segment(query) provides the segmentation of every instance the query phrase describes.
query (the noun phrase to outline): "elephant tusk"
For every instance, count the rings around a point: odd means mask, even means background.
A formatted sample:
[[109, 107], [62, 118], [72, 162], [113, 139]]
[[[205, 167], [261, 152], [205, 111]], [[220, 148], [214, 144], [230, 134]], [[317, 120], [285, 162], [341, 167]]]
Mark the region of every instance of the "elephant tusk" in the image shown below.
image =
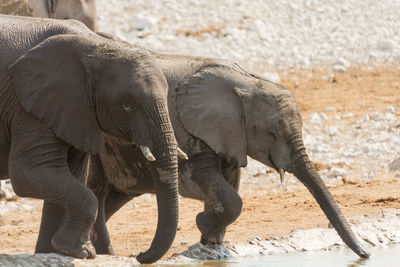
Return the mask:
[[150, 161], [154, 161], [156, 160], [154, 156], [151, 152], [149, 148], [148, 147], [144, 145], [140, 145], [140, 148], [143, 154], [149, 162]]
[[282, 185], [284, 181], [284, 177], [285, 171], [281, 168], [279, 168], [278, 170], [280, 177], [280, 181]]
[[178, 146], [177, 153], [179, 158], [186, 160], [188, 160], [188, 157], [186, 153], [184, 153]]

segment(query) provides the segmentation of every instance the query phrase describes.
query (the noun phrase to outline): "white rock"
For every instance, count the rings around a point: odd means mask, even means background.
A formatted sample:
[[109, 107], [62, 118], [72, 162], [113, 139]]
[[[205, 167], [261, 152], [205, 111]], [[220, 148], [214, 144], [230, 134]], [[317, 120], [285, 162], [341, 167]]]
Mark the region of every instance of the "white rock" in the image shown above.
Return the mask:
[[387, 112], [394, 113], [396, 111], [394, 107], [392, 106], [388, 106], [386, 109]]
[[391, 113], [385, 113], [384, 118], [385, 121], [387, 121], [391, 122], [396, 120], [396, 116]]
[[392, 40], [380, 40], [382, 41], [378, 41], [377, 45], [377, 49], [381, 51], [387, 51], [392, 50], [394, 45]]
[[332, 74], [325, 75], [321, 77], [323, 80], [331, 80], [335, 78], [335, 76], [332, 72]]
[[278, 73], [274, 72], [264, 72], [263, 77], [268, 80], [275, 83], [279, 83], [280, 81], [280, 75]]
[[342, 116], [343, 119], [347, 119], [353, 117], [354, 116], [353, 113], [347, 113]]
[[317, 113], [312, 113], [309, 120], [309, 123], [314, 124], [318, 124], [322, 122], [320, 115]]
[[341, 65], [335, 64], [333, 67], [333, 71], [340, 73], [342, 73], [346, 72], [346, 67]]
[[368, 122], [370, 119], [371, 118], [367, 115], [364, 115], [362, 118], [362, 122]]
[[324, 113], [323, 112], [319, 113], [319, 115], [321, 119], [321, 120], [326, 121], [324, 120], [328, 120], [328, 116]]
[[391, 171], [395, 171], [400, 170], [400, 158], [399, 158], [395, 160], [389, 164], [389, 170]]
[[23, 204], [21, 207], [22, 209], [26, 211], [31, 212], [34, 210], [34, 209], [35, 208], [30, 205]]
[[351, 66], [351, 62], [343, 58], [338, 58], [334, 63], [334, 65], [339, 65], [343, 66], [347, 68]]
[[329, 106], [325, 108], [325, 111], [328, 111], [326, 112], [330, 111], [334, 111], [337, 109], [335, 107]]
[[341, 176], [343, 177], [347, 176], [348, 172], [346, 169], [342, 168], [333, 167], [331, 170], [331, 172], [337, 176]]
[[144, 17], [136, 15], [135, 15], [131, 17], [131, 21], [130, 19], [132, 29], [134, 29], [140, 31], [145, 30], [143, 29], [150, 28], [154, 23], [148, 18], [150, 17]]
[[339, 132], [338, 128], [334, 126], [330, 126], [332, 127], [329, 127], [328, 133], [330, 136], [334, 136], [338, 134]]

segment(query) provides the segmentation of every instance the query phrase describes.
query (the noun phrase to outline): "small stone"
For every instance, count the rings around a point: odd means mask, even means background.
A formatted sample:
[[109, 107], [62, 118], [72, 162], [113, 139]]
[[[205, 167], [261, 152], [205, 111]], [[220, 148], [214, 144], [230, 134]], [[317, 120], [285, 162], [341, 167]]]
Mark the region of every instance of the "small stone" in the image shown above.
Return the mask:
[[333, 71], [340, 73], [342, 73], [346, 72], [346, 67], [341, 65], [335, 64], [333, 67]]
[[338, 58], [334, 63], [334, 65], [339, 65], [343, 66], [347, 68], [351, 66], [351, 62], [343, 58]]
[[320, 115], [317, 113], [312, 113], [310, 117], [309, 123], [314, 124], [320, 124], [322, 120], [321, 119]]
[[330, 136], [334, 136], [338, 134], [339, 132], [338, 128], [334, 126], [330, 126], [332, 127], [329, 127], [328, 133]]
[[352, 117], [353, 117], [353, 113], [347, 113], [343, 115], [342, 118], [345, 119]]
[[367, 115], [364, 115], [362, 118], [362, 122], [368, 122], [370, 119], [371, 118]]
[[343, 177], [347, 176], [348, 173], [346, 169], [337, 167], [332, 167], [330, 171], [331, 171], [332, 174], [336, 177]]
[[24, 204], [20, 207], [24, 210], [30, 212], [34, 210], [34, 207], [33, 207], [29, 205]]
[[329, 106], [325, 108], [325, 111], [328, 111], [326, 112], [330, 111], [334, 111], [337, 109], [335, 107]]
[[391, 171], [395, 171], [400, 170], [400, 158], [399, 158], [395, 160], [389, 164], [389, 170]]
[[394, 45], [392, 40], [382, 40], [377, 43], [377, 49], [381, 51], [388, 51], [392, 50]]
[[395, 115], [394, 115], [391, 113], [385, 113], [384, 118], [382, 118], [386, 121], [394, 121], [396, 119]]
[[331, 74], [325, 75], [321, 77], [323, 80], [330, 80], [334, 79], [335, 76], [332, 72]]
[[323, 120], [328, 120], [328, 116], [324, 113], [322, 111], [319, 115], [322, 121]]
[[388, 106], [386, 109], [387, 112], [394, 113], [396, 111], [394, 107], [392, 106]]
[[265, 72], [263, 75], [266, 79], [274, 83], [279, 83], [280, 81], [280, 75], [278, 73], [274, 72]]
[[139, 31], [141, 31], [147, 28], [150, 28], [154, 23], [148, 18], [144, 18], [140, 16], [134, 15], [131, 19], [131, 27], [136, 30]]

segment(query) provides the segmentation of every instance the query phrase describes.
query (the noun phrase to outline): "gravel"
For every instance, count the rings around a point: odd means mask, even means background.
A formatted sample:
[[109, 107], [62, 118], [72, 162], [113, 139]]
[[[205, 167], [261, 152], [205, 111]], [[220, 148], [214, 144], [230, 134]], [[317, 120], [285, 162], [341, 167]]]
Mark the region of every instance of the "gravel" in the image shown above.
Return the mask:
[[244, 1], [240, 0], [224, 1], [220, 0], [208, 1], [183, 0], [179, 1], [167, 0], [128, 0], [120, 1], [98, 0], [99, 29], [114, 34], [119, 37], [155, 50], [175, 53], [226, 58], [237, 61], [254, 71], [259, 71], [261, 75], [266, 70], [272, 70], [277, 68], [296, 67], [303, 68], [318, 64], [330, 64], [335, 71], [343, 72], [353, 63], [377, 63], [381, 62], [400, 63], [400, 1], [386, 0], [379, 1], [373, 0], [360, 1], [356, 0], [330, 0], [322, 1], [316, 0], [268, 1], [260, 0]]

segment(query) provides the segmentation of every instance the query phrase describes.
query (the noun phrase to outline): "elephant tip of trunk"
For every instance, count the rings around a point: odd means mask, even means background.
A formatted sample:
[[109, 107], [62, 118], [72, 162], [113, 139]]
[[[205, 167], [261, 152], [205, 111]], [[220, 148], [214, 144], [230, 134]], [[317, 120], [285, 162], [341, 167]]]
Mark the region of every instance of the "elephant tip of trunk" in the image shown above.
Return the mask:
[[159, 259], [155, 259], [151, 257], [148, 256], [146, 252], [141, 252], [136, 256], [136, 260], [141, 264], [150, 264], [155, 262]]
[[362, 258], [369, 258], [371, 254], [367, 251], [360, 247], [356, 253]]

